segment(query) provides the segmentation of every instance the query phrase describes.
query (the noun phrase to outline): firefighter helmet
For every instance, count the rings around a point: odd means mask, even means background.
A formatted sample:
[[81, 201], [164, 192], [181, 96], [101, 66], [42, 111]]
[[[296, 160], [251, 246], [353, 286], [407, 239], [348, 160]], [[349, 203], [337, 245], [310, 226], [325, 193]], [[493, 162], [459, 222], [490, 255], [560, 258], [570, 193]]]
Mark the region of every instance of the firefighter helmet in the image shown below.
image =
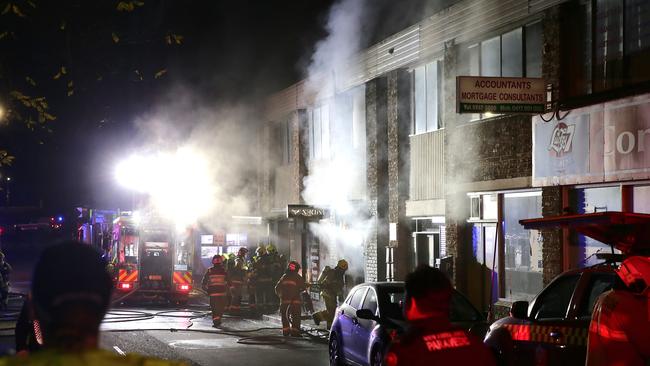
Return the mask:
[[256, 249], [256, 255], [259, 256], [265, 255], [267, 253], [265, 247], [263, 246], [261, 246]]
[[346, 270], [348, 269], [348, 262], [344, 259], [342, 259], [337, 262], [337, 267], [345, 271]]
[[241, 247], [238, 251], [238, 256], [243, 257], [245, 257], [248, 253], [249, 252], [248, 248], [244, 247]]
[[266, 249], [267, 253], [272, 254], [277, 253], [277, 248], [272, 244], [268, 244], [266, 247]]
[[288, 264], [287, 269], [288, 271], [293, 272], [297, 272], [299, 271], [301, 267], [299, 263], [296, 261], [290, 261]]
[[220, 265], [223, 264], [224, 259], [222, 255], [216, 254], [218, 255], [214, 255], [212, 259], [212, 264], [216, 265]]

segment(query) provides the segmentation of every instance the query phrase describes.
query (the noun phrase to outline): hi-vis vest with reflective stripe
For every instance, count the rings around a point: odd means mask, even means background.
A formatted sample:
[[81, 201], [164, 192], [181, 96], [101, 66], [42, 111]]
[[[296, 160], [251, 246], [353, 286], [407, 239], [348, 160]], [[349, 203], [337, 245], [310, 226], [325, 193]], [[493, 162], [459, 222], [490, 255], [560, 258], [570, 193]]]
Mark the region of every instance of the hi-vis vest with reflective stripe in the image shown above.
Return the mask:
[[[539, 342], [553, 344], [564, 344], [578, 346], [587, 346], [588, 329], [580, 327], [559, 326], [528, 324], [506, 324], [504, 325], [510, 334], [513, 341], [522, 341]], [[555, 331], [559, 332], [563, 335], [561, 339], [557, 340], [551, 337], [550, 333]]]
[[228, 278], [225, 269], [222, 267], [210, 267], [206, 273], [203, 279], [203, 285], [208, 286], [208, 294], [221, 293], [226, 293], [228, 286]]

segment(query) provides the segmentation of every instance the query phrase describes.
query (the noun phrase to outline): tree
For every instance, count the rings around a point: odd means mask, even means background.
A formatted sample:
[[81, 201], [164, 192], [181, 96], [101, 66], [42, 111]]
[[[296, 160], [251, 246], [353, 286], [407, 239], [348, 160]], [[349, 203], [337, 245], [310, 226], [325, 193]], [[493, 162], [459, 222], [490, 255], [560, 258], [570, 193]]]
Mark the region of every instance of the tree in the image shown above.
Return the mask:
[[[53, 123], [60, 119], [60, 112], [66, 108], [93, 109], [93, 122], [101, 129], [111, 122], [110, 111], [123, 104], [128, 96], [124, 89], [135, 89], [134, 98], [139, 88], [132, 85], [138, 83], [147, 84], [159, 82], [167, 77], [167, 58], [186, 42], [184, 37], [175, 30], [176, 26], [168, 15], [181, 3], [170, 0], [155, 1], [61, 0], [57, 1], [37, 0], [0, 0], [0, 136], [8, 125], [19, 125], [32, 132], [36, 143], [43, 144], [52, 132]], [[14, 158], [0, 140], [0, 166], [11, 164]], [[111, 95], [111, 91], [123, 91]]]

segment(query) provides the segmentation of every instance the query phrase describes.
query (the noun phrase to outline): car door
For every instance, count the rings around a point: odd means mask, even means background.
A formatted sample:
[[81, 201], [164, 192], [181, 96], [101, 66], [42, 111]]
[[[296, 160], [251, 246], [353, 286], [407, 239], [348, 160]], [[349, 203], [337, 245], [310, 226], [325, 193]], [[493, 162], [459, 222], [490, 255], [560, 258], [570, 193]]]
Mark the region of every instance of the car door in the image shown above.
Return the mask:
[[353, 290], [353, 291], [350, 297], [350, 301], [345, 303], [339, 307], [339, 320], [341, 336], [341, 345], [344, 357], [349, 360], [354, 361], [356, 360], [354, 348], [355, 348], [355, 335], [357, 319], [356, 314], [356, 309], [360, 308], [364, 297], [367, 290], [367, 286], [361, 286]]
[[588, 335], [588, 331], [594, 306], [596, 301], [601, 294], [612, 289], [616, 285], [622, 284], [620, 279], [614, 272], [606, 273], [591, 272], [583, 274], [581, 280], [580, 288], [576, 290], [576, 294], [574, 296], [573, 315], [570, 308], [570, 315], [572, 318], [568, 325], [574, 327], [570, 332], [570, 336], [568, 339], [568, 345], [563, 354], [563, 360], [564, 364], [584, 364], [586, 360], [586, 348]]
[[[357, 319], [356, 322], [352, 321], [355, 325], [354, 348], [354, 355], [355, 361], [361, 364], [368, 364], [368, 347], [371, 334], [376, 325], [375, 321], [367, 319]], [[371, 287], [369, 287], [361, 306], [360, 309], [369, 309], [373, 314], [377, 315], [377, 295], [375, 289]]]
[[577, 327], [575, 319], [568, 319], [569, 309], [581, 278], [581, 274], [567, 274], [553, 281], [535, 300], [530, 316], [533, 320], [530, 329], [530, 341], [525, 345], [520, 345], [520, 349], [525, 357], [520, 361], [529, 362], [533, 360], [534, 365], [572, 365], [572, 363], [565, 363], [567, 350], [574, 351], [575, 347], [571, 342], [573, 329]]

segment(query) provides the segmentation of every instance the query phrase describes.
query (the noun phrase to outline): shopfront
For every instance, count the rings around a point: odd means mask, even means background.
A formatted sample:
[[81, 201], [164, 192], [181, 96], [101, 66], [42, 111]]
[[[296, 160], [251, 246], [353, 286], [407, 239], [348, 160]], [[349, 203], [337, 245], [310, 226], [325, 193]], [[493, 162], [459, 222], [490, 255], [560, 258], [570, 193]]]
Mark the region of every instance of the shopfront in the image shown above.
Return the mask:
[[[568, 193], [564, 203], [568, 211], [580, 213], [619, 211], [650, 213], [650, 93], [573, 110], [562, 121], [554, 119], [548, 122], [539, 117], [533, 118], [534, 128], [533, 185], [537, 187], [564, 186]], [[595, 255], [612, 250], [609, 246], [586, 237], [570, 233], [564, 244], [568, 258], [565, 262], [565, 269], [588, 266], [599, 262]]]
[[470, 293], [480, 293], [479, 304], [484, 308], [493, 303], [504, 300], [509, 301], [530, 300], [543, 288], [542, 277], [543, 264], [542, 257], [542, 243], [538, 230], [525, 230], [518, 222], [522, 219], [540, 217], [542, 212], [542, 195], [540, 189], [529, 189], [494, 192], [483, 192], [469, 193], [470, 205], [470, 217], [467, 223], [471, 226], [472, 254], [473, 260], [470, 266]]

